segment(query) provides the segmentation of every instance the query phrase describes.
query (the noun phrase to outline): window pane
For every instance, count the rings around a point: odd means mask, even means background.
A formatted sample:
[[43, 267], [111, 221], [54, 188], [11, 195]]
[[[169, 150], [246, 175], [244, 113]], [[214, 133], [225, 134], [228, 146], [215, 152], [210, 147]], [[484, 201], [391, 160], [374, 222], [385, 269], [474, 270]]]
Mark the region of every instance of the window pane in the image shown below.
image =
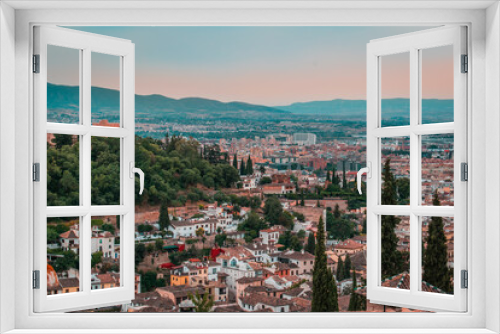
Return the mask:
[[426, 135], [421, 137], [422, 153], [422, 205], [433, 205], [433, 196], [437, 193], [441, 206], [454, 206], [454, 134], [440, 134], [438, 135]]
[[409, 269], [410, 235], [410, 223], [409, 216], [396, 216], [382, 215], [381, 220], [381, 286], [402, 289], [410, 289]]
[[92, 205], [120, 205], [120, 138], [96, 137], [92, 137], [91, 141], [92, 151], [91, 155], [92, 185], [92, 197], [91, 201]]
[[80, 87], [80, 50], [57, 46], [47, 45], [47, 122], [68, 123], [76, 124], [79, 123]]
[[453, 275], [454, 259], [454, 222], [452, 217], [421, 217], [422, 227], [422, 281], [421, 290], [427, 292], [453, 294], [453, 283], [454, 279]]
[[79, 136], [47, 133], [47, 206], [76, 206], [80, 204], [79, 189], [79, 162], [80, 158], [79, 153]]
[[47, 295], [80, 292], [79, 271], [79, 259], [80, 241], [79, 237], [80, 231], [80, 217], [64, 217], [60, 218], [47, 218]]
[[120, 127], [120, 82], [121, 78], [120, 71], [120, 57], [104, 54], [92, 52], [92, 59], [91, 57], [92, 67], [91, 73], [92, 79], [91, 101], [92, 117], [92, 125]]
[[381, 162], [382, 164], [381, 171], [382, 192], [381, 205], [409, 205], [410, 193], [410, 142], [409, 137], [395, 137], [393, 138], [381, 138]]
[[410, 105], [409, 99], [410, 93], [410, 59], [409, 52], [399, 54], [391, 55], [381, 57], [381, 68], [380, 72], [381, 78], [381, 126], [392, 126], [409, 125]]
[[91, 222], [92, 233], [91, 246], [91, 267], [92, 272], [91, 281], [91, 289], [96, 290], [112, 288], [120, 286], [120, 216], [106, 216], [104, 217], [92, 217]]
[[453, 61], [453, 45], [421, 50], [422, 78], [421, 86], [422, 112], [422, 124], [446, 122], [454, 122], [454, 106], [453, 102], [454, 90]]

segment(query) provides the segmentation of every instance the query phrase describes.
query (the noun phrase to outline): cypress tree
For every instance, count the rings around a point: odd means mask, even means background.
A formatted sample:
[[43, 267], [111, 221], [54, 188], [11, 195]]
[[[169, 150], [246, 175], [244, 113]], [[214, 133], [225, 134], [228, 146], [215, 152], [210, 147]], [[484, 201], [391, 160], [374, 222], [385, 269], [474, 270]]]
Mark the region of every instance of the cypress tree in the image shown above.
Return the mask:
[[336, 186], [338, 187], [339, 185], [339, 180], [336, 174], [336, 169], [333, 165], [332, 170], [332, 183]]
[[331, 182], [332, 180], [330, 176], [330, 171], [327, 170], [326, 181]]
[[252, 175], [254, 171], [253, 170], [253, 163], [251, 159], [250, 154], [248, 157], [246, 169], [246, 174], [248, 175]]
[[344, 277], [346, 278], [350, 278], [351, 264], [351, 262], [349, 254], [347, 254], [346, 257], [344, 264]]
[[320, 206], [321, 208], [321, 204], [319, 199], [318, 198], [316, 206], [319, 208]]
[[244, 159], [242, 158], [240, 165], [240, 175], [246, 175], [246, 169]]
[[304, 207], [305, 206], [304, 193], [302, 189], [301, 194], [301, 201], [300, 206]]
[[343, 185], [342, 183], [343, 189], [345, 189], [347, 188], [346, 173], [345, 166], [345, 162], [344, 160], [342, 165], [343, 169]]
[[362, 310], [361, 296], [355, 293], [355, 292], [357, 288], [357, 284], [355, 271], [353, 269], [352, 277], [353, 275], [352, 288], [349, 305], [348, 307], [348, 311], [353, 312]]
[[[403, 266], [403, 262], [401, 254], [397, 249], [398, 239], [394, 231], [400, 220], [395, 216], [383, 215], [381, 219], [382, 220], [381, 233], [381, 238], [382, 252], [381, 256], [382, 272], [382, 279], [385, 279], [389, 277], [401, 273]], [[397, 205], [397, 201], [396, 186], [393, 174], [390, 169], [390, 160], [389, 158], [385, 161], [383, 175], [384, 182], [382, 190], [382, 205]]]
[[335, 278], [330, 269], [328, 269], [328, 282], [330, 282], [330, 284], [328, 284], [327, 291], [327, 298], [326, 300], [327, 304], [327, 308], [329, 312], [339, 312], [337, 284]]
[[238, 163], [237, 156], [238, 155], [234, 154], [233, 159], [233, 167], [238, 170]]
[[315, 254], [315, 240], [314, 233], [310, 232], [308, 238], [308, 242], [306, 248], [307, 252], [312, 253], [310, 254]]
[[[423, 257], [423, 275], [422, 279], [447, 293], [451, 293], [451, 287], [450, 272], [448, 268], [448, 260], [446, 240], [444, 232], [443, 217], [432, 217], [428, 227], [428, 235], [426, 240], [427, 244]], [[436, 191], [434, 195], [433, 202], [433, 206], [440, 206], [440, 202]]]
[[327, 268], [327, 262], [325, 242], [326, 238], [324, 230], [324, 224], [321, 216], [318, 225], [315, 253], [315, 261], [313, 271], [313, 282], [311, 312], [329, 312], [333, 311], [333, 301], [328, 299], [332, 298], [333, 293], [331, 290], [331, 285], [332, 281]]
[[336, 273], [337, 279], [338, 281], [342, 281], [345, 277], [344, 276], [344, 263], [341, 257], [338, 258], [337, 271], [337, 275]]
[[159, 222], [160, 230], [162, 231], [166, 229], [170, 226], [170, 220], [168, 212], [168, 206], [166, 202], [163, 202], [160, 209]]

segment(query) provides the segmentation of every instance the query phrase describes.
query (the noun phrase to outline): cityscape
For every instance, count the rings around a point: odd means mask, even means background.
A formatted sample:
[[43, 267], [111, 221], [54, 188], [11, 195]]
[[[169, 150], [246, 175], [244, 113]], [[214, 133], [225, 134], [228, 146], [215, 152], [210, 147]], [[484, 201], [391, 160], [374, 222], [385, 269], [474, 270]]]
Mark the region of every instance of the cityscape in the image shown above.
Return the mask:
[[[366, 165], [366, 104], [363, 93], [345, 92], [335, 99], [321, 98], [302, 85], [303, 94], [276, 89], [276, 100], [264, 83], [245, 99], [249, 90], [234, 91], [213, 79], [224, 88], [210, 96], [197, 94], [198, 84], [186, 79], [185, 92], [180, 92], [182, 86], [161, 85], [154, 91], [139, 76], [137, 86], [142, 95], [136, 95], [136, 122], [135, 165], [146, 174], [144, 193], [136, 196], [135, 221], [135, 298], [127, 304], [84, 310], [78, 312], [424, 312], [420, 310], [371, 303], [367, 298], [367, 215], [365, 190], [360, 196], [356, 184], [357, 171]], [[422, 247], [422, 292], [453, 294], [454, 225], [452, 217], [423, 217], [421, 223], [422, 245], [410, 245], [410, 224], [408, 216], [382, 216], [382, 265], [381, 286], [397, 289], [410, 289], [409, 261], [410, 247]], [[47, 295], [80, 292], [80, 217], [62, 217], [47, 219]], [[421, 135], [421, 205], [454, 206], [454, 134]], [[47, 206], [79, 205], [79, 136], [47, 133]], [[91, 290], [120, 287], [120, 216], [96, 216], [91, 219]], [[410, 201], [409, 137], [381, 138], [381, 203], [385, 205], [408, 205]], [[116, 138], [92, 137], [92, 205], [118, 205], [120, 198], [120, 141]], [[78, 123], [80, 91], [75, 81], [51, 79], [49, 66], [48, 103], [48, 122]], [[120, 91], [112, 85], [93, 82], [92, 97], [92, 124], [98, 126], [120, 127]], [[407, 125], [409, 118], [408, 96], [395, 84], [393, 94], [383, 98], [382, 126]], [[426, 112], [421, 116], [424, 123], [453, 122], [453, 99], [443, 91], [434, 96], [422, 97]], [[357, 87], [365, 86], [364, 77], [352, 77]], [[161, 92], [165, 87], [172, 89], [172, 96]], [[396, 30], [384, 31], [389, 36]]]

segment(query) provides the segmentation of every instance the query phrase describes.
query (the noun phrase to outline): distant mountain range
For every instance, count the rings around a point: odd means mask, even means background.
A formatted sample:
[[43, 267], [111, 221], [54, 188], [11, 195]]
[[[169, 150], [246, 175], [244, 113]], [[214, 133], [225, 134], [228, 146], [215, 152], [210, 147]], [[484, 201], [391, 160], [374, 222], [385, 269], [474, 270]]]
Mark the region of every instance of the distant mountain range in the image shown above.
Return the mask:
[[[352, 118], [366, 118], [366, 100], [350, 100], [336, 99], [328, 101], [316, 101], [300, 103], [296, 103], [286, 106], [277, 106], [275, 108], [287, 111], [294, 114], [309, 115], [326, 115], [341, 119]], [[424, 123], [437, 122], [445, 122], [453, 120], [453, 100], [427, 99], [422, 100], [422, 118]], [[382, 117], [385, 121], [389, 119], [394, 120], [409, 119], [409, 99], [399, 98], [393, 99], [382, 99]]]
[[[191, 98], [175, 99], [159, 95], [136, 95], [136, 116], [144, 120], [158, 121], [165, 117], [171, 119], [171, 117], [187, 118], [228, 119], [280, 120], [316, 117], [320, 116], [324, 117], [347, 120], [366, 120], [366, 100], [347, 100], [337, 99], [329, 101], [316, 101], [300, 103], [296, 103], [286, 106], [271, 107], [240, 102], [232, 102], [226, 103], [215, 100], [200, 98]], [[49, 84], [47, 86], [48, 110], [63, 112], [70, 117], [77, 112], [79, 97], [79, 87]], [[119, 108], [119, 91], [111, 89], [92, 87], [92, 112], [106, 117], [113, 122]], [[423, 101], [423, 116], [424, 122], [438, 122], [449, 121], [453, 119], [453, 100], [443, 100], [429, 99]], [[409, 118], [409, 99], [386, 99], [382, 101], [383, 118], [398, 121]]]

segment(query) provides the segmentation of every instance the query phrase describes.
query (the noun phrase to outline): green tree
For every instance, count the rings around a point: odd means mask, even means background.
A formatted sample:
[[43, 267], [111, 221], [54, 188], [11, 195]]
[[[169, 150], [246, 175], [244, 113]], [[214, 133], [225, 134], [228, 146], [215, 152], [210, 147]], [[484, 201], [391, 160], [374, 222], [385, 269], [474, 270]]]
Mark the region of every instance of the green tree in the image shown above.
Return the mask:
[[144, 244], [143, 243], [139, 243], [135, 245], [135, 264], [136, 266], [143, 261], [146, 254], [146, 248]]
[[141, 287], [143, 292], [149, 292], [153, 290], [157, 287], [156, 282], [157, 284], [157, 273], [154, 271], [147, 271], [141, 278], [141, 282], [142, 286]]
[[315, 254], [315, 240], [314, 233], [310, 232], [309, 233], [308, 240], [306, 248], [306, 251], [312, 254]]
[[328, 276], [327, 281], [331, 283], [327, 285], [327, 307], [330, 311], [331, 312], [339, 312], [337, 284], [334, 276], [331, 270], [329, 268], [328, 271]]
[[237, 171], [238, 169], [238, 161], [237, 156], [238, 155], [234, 154], [233, 159], [233, 166]]
[[288, 229], [292, 230], [294, 225], [294, 222], [293, 215], [287, 211], [282, 211], [278, 219], [278, 224], [283, 226]]
[[345, 161], [342, 162], [343, 177], [342, 188], [345, 189], [347, 188], [346, 174], [345, 165]]
[[71, 135], [60, 134], [56, 134], [55, 133], [54, 138], [51, 142], [55, 144], [56, 149], [60, 149], [64, 146], [69, 146], [73, 145], [73, 136]]
[[265, 201], [264, 210], [265, 217], [267, 221], [271, 223], [271, 225], [274, 225], [279, 224], [280, 220], [280, 216], [282, 216], [283, 210], [281, 203], [277, 197], [273, 196], [271, 196]]
[[[443, 217], [432, 217], [428, 227], [428, 235], [426, 239], [427, 246], [423, 256], [423, 275], [422, 279], [447, 293], [451, 293], [452, 289], [450, 273], [448, 266], [448, 255], [446, 241], [446, 237], [444, 231]], [[433, 206], [440, 206], [440, 202], [436, 191], [433, 198]]]
[[344, 277], [346, 278], [350, 278], [351, 274], [351, 265], [352, 267], [351, 260], [349, 254], [346, 254], [346, 256], [344, 264]]
[[210, 312], [214, 305], [214, 301], [212, 295], [207, 291], [206, 290], [202, 297], [197, 290], [195, 295], [194, 295], [190, 293], [187, 297], [192, 301], [195, 306], [195, 311], [198, 312]]
[[155, 242], [155, 247], [157, 251], [163, 251], [163, 246], [164, 244], [163, 239], [156, 239]]
[[103, 224], [102, 226], [102, 230], [105, 231], [109, 232], [113, 234], [115, 233], [115, 229], [114, 225], [110, 224]]
[[[385, 279], [389, 277], [400, 273], [403, 268], [403, 259], [400, 252], [397, 249], [398, 239], [395, 233], [395, 228], [399, 223], [400, 219], [395, 216], [387, 215], [383, 215], [381, 219], [382, 223], [381, 230], [381, 239], [382, 251], [381, 255], [382, 273], [382, 279]], [[397, 205], [397, 197], [394, 177], [390, 168], [390, 157], [385, 162], [383, 172], [383, 179], [384, 181], [382, 191], [382, 205]]]
[[356, 274], [354, 270], [353, 269], [352, 276], [353, 278], [352, 287], [348, 309], [348, 311], [353, 312], [360, 311], [364, 311], [366, 308], [365, 302], [363, 300], [362, 296], [356, 293], [357, 287]]
[[345, 276], [344, 271], [344, 263], [341, 257], [338, 258], [337, 270], [336, 277], [338, 281], [340, 281], [344, 280]]
[[[315, 260], [313, 272], [313, 280], [311, 312], [331, 312], [335, 311], [335, 301], [331, 299], [334, 298], [334, 294], [332, 290], [334, 288], [336, 293], [336, 284], [333, 288], [333, 276], [327, 267], [326, 247], [325, 242], [326, 238], [324, 230], [324, 223], [322, 217], [319, 218], [318, 228], [315, 253]], [[337, 303], [337, 311], [338, 309], [338, 301]]]
[[260, 183], [261, 185], [268, 184], [272, 183], [272, 179], [270, 177], [266, 176], [265, 176], [260, 179]]
[[398, 195], [398, 204], [403, 205], [408, 205], [409, 203], [410, 191], [410, 179], [406, 177], [403, 177], [396, 180], [397, 191]]
[[217, 234], [215, 237], [215, 243], [220, 247], [224, 246], [224, 244], [227, 239], [227, 234], [223, 233], [221, 234]]
[[266, 167], [264, 165], [260, 165], [259, 169], [261, 173], [261, 175], [264, 175], [266, 170]]
[[249, 154], [246, 167], [246, 174], [248, 175], [252, 175], [254, 172], [253, 167], [253, 163], [250, 156]]
[[160, 230], [161, 231], [167, 230], [171, 223], [170, 220], [168, 206], [166, 202], [163, 202], [160, 208], [159, 220], [159, 224]]
[[302, 189], [301, 194], [301, 199], [300, 206], [304, 207], [305, 205], [304, 195], [304, 191]]
[[243, 159], [243, 157], [240, 163], [240, 175], [246, 175], [246, 168], [245, 163]]
[[96, 265], [102, 262], [103, 254], [102, 252], [98, 251], [99, 252], [94, 252], [91, 256], [91, 267], [94, 268], [96, 267]]

